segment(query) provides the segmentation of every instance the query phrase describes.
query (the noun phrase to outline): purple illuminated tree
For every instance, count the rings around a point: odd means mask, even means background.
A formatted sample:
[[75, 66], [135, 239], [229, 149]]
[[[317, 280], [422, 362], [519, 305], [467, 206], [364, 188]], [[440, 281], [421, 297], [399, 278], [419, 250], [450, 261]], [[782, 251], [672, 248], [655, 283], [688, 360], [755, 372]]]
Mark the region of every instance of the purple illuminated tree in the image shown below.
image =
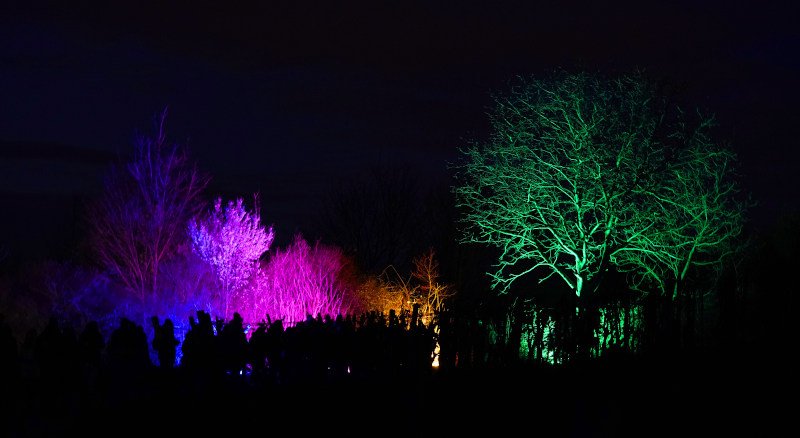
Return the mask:
[[276, 251], [260, 272], [252, 293], [241, 297], [245, 299], [238, 302], [243, 317], [249, 321], [257, 321], [267, 317], [283, 319], [288, 326], [304, 319], [308, 315], [335, 315], [348, 313], [351, 307], [355, 289], [351, 272], [352, 264], [338, 247], [324, 245], [318, 242], [313, 246], [309, 245], [301, 235], [296, 235], [292, 244], [285, 249]]
[[258, 269], [259, 258], [268, 250], [274, 238], [273, 228], [261, 226], [257, 197], [253, 212], [247, 211], [241, 198], [229, 202], [223, 207], [221, 198], [217, 199], [213, 209], [203, 217], [192, 219], [188, 226], [194, 252], [212, 268], [220, 288], [220, 306], [224, 319], [232, 316], [233, 309], [230, 305]]
[[185, 230], [187, 221], [202, 209], [199, 196], [207, 185], [208, 179], [190, 160], [184, 148], [167, 142], [165, 129], [166, 109], [158, 116], [155, 137], [138, 136], [135, 142], [135, 152], [132, 159], [113, 168], [106, 179], [105, 190], [100, 198], [89, 207], [88, 221], [91, 246], [98, 261], [118, 278], [126, 288], [145, 306], [148, 296], [156, 294], [159, 284], [159, 273], [163, 263], [176, 255], [187, 242]]

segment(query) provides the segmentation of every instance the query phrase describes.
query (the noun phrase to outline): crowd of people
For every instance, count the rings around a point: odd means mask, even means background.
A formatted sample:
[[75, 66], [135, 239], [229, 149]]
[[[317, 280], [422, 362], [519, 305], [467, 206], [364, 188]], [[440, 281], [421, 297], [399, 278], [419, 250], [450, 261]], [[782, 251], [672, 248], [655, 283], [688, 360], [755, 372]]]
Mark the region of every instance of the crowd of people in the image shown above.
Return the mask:
[[[723, 416], [709, 416], [708, 406], [716, 406], [720, 412], [737, 412], [745, 390], [721, 372], [717, 363], [703, 364], [657, 357], [658, 361], [622, 360], [582, 362], [562, 367], [532, 367], [503, 362], [498, 352], [487, 348], [483, 334], [474, 326], [461, 327], [445, 317], [436, 326], [423, 324], [416, 313], [368, 313], [356, 316], [310, 316], [291, 327], [270, 318], [251, 328], [238, 314], [223, 322], [200, 310], [189, 318], [185, 335], [171, 320], [153, 317], [140, 323], [123, 317], [107, 338], [96, 322], [88, 322], [80, 331], [52, 317], [40, 332], [30, 331], [20, 340], [0, 317], [0, 437], [183, 435], [296, 433], [302, 435], [372, 436], [389, 431], [395, 435], [422, 436], [473, 433], [478, 425], [490, 425], [496, 433], [516, 433], [520, 420], [542, 433], [573, 436], [639, 436], [653, 426], [678, 434], [689, 424], [713, 424]], [[441, 345], [440, 368], [432, 368], [437, 343]], [[681, 406], [680, 421], [675, 421], [675, 406]]]
[[[168, 412], [194, 404], [217, 405], [219, 409], [229, 409], [248, 400], [244, 409], [253, 408], [262, 397], [271, 397], [270, 406], [274, 407], [302, 394], [336, 392], [342, 397], [342, 390], [391, 382], [417, 381], [430, 374], [436, 337], [433, 327], [424, 325], [416, 313], [372, 312], [361, 315], [308, 315], [304, 321], [285, 328], [282, 320], [265, 319], [251, 328], [237, 312], [229, 321], [215, 320], [206, 312], [198, 311], [189, 320], [189, 329], [180, 343], [173, 321], [152, 316], [144, 325], [123, 317], [108, 338], [104, 336], [96, 322], [89, 322], [80, 331], [52, 317], [41, 332], [31, 330], [19, 343], [9, 325], [1, 322], [2, 361], [1, 370], [5, 393], [3, 411], [12, 420], [2, 423], [13, 432], [25, 431], [24, 435], [58, 435], [93, 422], [92, 417], [115, 418], [113, 414], [158, 406], [157, 412]], [[227, 397], [234, 399], [229, 406], [220, 401]], [[195, 411], [202, 412], [203, 406], [195, 406]]]

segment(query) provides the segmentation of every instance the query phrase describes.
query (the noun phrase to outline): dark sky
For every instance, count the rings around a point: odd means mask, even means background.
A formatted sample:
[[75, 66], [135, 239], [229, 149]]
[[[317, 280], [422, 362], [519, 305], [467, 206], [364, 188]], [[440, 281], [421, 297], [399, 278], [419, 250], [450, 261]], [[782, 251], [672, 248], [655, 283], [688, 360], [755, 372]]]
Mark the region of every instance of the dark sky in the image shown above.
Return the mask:
[[169, 138], [187, 145], [202, 169], [212, 174], [214, 192], [246, 196], [260, 191], [264, 206], [264, 221], [274, 223], [279, 234], [289, 236], [318, 207], [320, 195], [337, 179], [353, 176], [379, 163], [405, 164], [425, 175], [445, 179], [447, 161], [456, 158], [456, 148], [485, 135], [487, 95], [517, 75], [539, 74], [560, 67], [618, 72], [638, 68], [682, 85], [694, 103], [717, 113], [722, 137], [740, 156], [745, 185], [759, 203], [753, 221], [763, 225], [798, 206], [797, 104], [800, 37], [797, 7], [775, 2], [714, 1], [604, 2], [474, 2], [400, 1], [312, 2], [299, 0], [218, 2], [179, 1], [41, 2], [18, 1], [0, 7], [0, 198], [4, 224], [0, 242], [12, 255], [63, 255], [63, 243], [75, 238], [80, 201], [98, 190], [106, 163], [130, 151], [134, 133], [150, 131], [154, 114], [167, 105]]

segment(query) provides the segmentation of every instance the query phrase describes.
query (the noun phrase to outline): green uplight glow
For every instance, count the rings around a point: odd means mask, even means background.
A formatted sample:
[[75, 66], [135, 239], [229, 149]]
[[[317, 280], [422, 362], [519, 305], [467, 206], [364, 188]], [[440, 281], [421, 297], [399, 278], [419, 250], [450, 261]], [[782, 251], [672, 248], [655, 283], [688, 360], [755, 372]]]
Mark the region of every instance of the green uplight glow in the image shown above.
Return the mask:
[[[533, 322], [522, 326], [522, 333], [519, 351], [520, 357], [529, 361], [540, 362], [551, 364], [556, 364], [556, 352], [554, 347], [555, 321], [547, 317], [543, 317], [541, 313], [534, 313], [533, 318]], [[542, 318], [546, 318], [546, 322], [542, 322]]]
[[599, 323], [594, 332], [594, 337], [597, 342], [591, 349], [591, 357], [599, 357], [612, 348], [617, 348], [628, 351], [638, 351], [641, 343], [642, 326], [642, 308], [640, 304], [633, 306], [617, 306], [598, 309], [599, 315]]
[[[599, 321], [593, 332], [594, 343], [590, 345], [589, 352], [590, 356], [596, 358], [602, 356], [612, 349], [623, 351], [636, 352], [641, 346], [641, 341], [643, 326], [641, 305], [625, 306], [617, 303], [597, 309]], [[537, 363], [544, 363], [552, 365], [566, 363], [577, 353], [564, 343], [558, 332], [570, 329], [562, 324], [570, 323], [558, 322], [563, 326], [557, 327], [556, 319], [548, 315], [545, 309], [534, 307], [529, 310], [529, 321], [522, 324], [521, 337], [519, 347], [519, 357], [525, 361]]]

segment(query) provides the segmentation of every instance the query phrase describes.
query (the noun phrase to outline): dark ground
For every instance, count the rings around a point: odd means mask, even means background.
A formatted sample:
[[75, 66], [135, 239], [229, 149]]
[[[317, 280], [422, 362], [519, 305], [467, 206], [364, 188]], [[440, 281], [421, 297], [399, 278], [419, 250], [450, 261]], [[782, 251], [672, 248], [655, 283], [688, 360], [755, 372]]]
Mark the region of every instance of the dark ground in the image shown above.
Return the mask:
[[577, 437], [738, 435], [773, 436], [788, 434], [784, 427], [791, 417], [791, 401], [793, 382], [788, 380], [789, 366], [775, 364], [768, 369], [746, 359], [736, 361], [706, 360], [691, 364], [670, 360], [624, 359], [558, 368], [516, 367], [439, 370], [423, 376], [381, 377], [312, 383], [303, 380], [290, 384], [261, 383], [235, 378], [212, 380], [191, 378], [179, 368], [166, 373], [151, 369], [146, 375], [123, 375], [93, 392], [58, 392], [19, 382], [4, 387], [21, 389], [15, 401], [4, 395], [11, 436], [188, 436], [274, 434], [365, 436], [469, 436], [480, 435], [557, 436]]

